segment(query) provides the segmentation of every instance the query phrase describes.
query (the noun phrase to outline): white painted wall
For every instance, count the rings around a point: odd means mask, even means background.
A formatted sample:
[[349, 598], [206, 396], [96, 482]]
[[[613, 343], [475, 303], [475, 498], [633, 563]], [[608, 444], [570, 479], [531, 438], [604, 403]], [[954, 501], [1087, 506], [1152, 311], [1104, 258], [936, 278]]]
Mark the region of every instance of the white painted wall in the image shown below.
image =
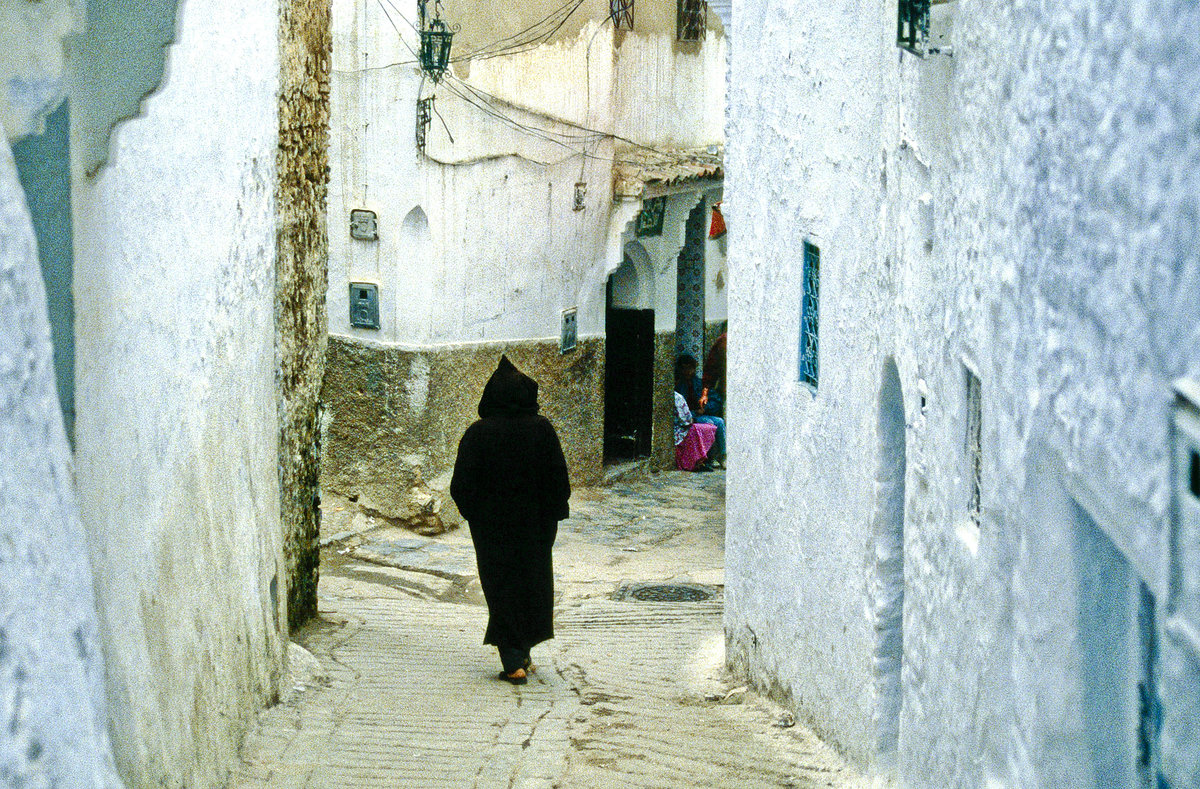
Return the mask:
[[[486, 95], [473, 95], [452, 75], [440, 86], [424, 83], [414, 61], [416, 35], [401, 19], [416, 20], [416, 2], [388, 7], [404, 38], [399, 37], [380, 4], [357, 0], [335, 0], [334, 11], [333, 126], [331, 144], [329, 316], [332, 333], [415, 346], [558, 337], [561, 309], [578, 306], [580, 335], [603, 333], [606, 276], [621, 263], [621, 237], [634, 213], [612, 203], [613, 141], [581, 133], [578, 124], [649, 143], [691, 147], [721, 142], [724, 41], [717, 31], [691, 54], [678, 54], [656, 34], [628, 35], [614, 54], [613, 31], [596, 20], [580, 21], [578, 33], [524, 53], [455, 66], [459, 77]], [[381, 328], [377, 331], [350, 327], [347, 282], [375, 282], [381, 285]], [[380, 240], [360, 242], [349, 237], [349, 213], [356, 207], [377, 211]], [[437, 94], [425, 155], [415, 145], [415, 102], [419, 95]], [[488, 102], [520, 124], [549, 131], [550, 140], [520, 131], [463, 100], [465, 94], [476, 104]], [[418, 207], [428, 220], [428, 237], [408, 232], [405, 218]], [[573, 211], [575, 183], [586, 182], [585, 210]], [[674, 289], [659, 288], [661, 298], [669, 292], [669, 322], [674, 322]], [[628, 71], [651, 67], [658, 76], [651, 82]], [[470, 16], [451, 20], [470, 27]]]
[[120, 787], [109, 738], [104, 683], [105, 675], [89, 554], [76, 498], [71, 457], [56, 388], [46, 297], [31, 218], [9, 144], [39, 130], [46, 114], [61, 102], [64, 92], [62, 37], [79, 27], [79, 9], [64, 1], [39, 4], [0, 2], [0, 185], [0, 457], [0, 609], [0, 721], [0, 774], [7, 785]]
[[[444, 89], [436, 89], [435, 105], [446, 125], [435, 116], [428, 137], [428, 157], [418, 152], [415, 141], [415, 105], [421, 78], [411, 54], [395, 33], [378, 4], [335, 2], [332, 161], [330, 201], [330, 309], [331, 332], [410, 345], [557, 337], [562, 308], [580, 306], [580, 333], [596, 334], [603, 322], [603, 282], [594, 281], [608, 227], [609, 163], [512, 130]], [[347, 280], [380, 283], [382, 330], [356, 329], [349, 326]], [[349, 211], [360, 206], [378, 213], [380, 238], [376, 243], [349, 238]], [[504, 111], [526, 123], [562, 132], [567, 127], [547, 116], [504, 104]], [[590, 184], [585, 211], [574, 212], [574, 184], [581, 179]], [[406, 218], [417, 208], [427, 217], [427, 235], [413, 232]], [[592, 154], [611, 157], [611, 143], [591, 145]], [[407, 46], [417, 48], [415, 34], [407, 32]], [[401, 12], [415, 19], [415, 4]]]
[[275, 2], [236, 6], [210, 0], [184, 2], [162, 89], [143, 104], [143, 116], [117, 127], [108, 164], [93, 179], [78, 175], [74, 190], [77, 330], [77, 474], [81, 511], [93, 558], [118, 766], [132, 785], [218, 786], [227, 781], [241, 734], [257, 709], [277, 695], [286, 642], [277, 460], [279, 427], [275, 383], [274, 281], [279, 9]]
[[728, 319], [728, 291], [729, 273], [727, 257], [728, 253], [728, 236], [716, 239], [706, 237], [711, 229], [712, 216], [711, 209], [723, 200], [723, 188], [704, 193], [709, 211], [706, 228], [705, 259], [705, 300], [706, 322], [711, 324]]
[[[1096, 625], [1094, 580], [1107, 577], [1106, 599], [1137, 601], [1127, 584], [1145, 582], [1163, 603], [1168, 499], [1168, 429], [1172, 379], [1200, 371], [1200, 260], [1193, 244], [1200, 153], [1194, 131], [1200, 15], [1190, 3], [1158, 0], [1114, 8], [1091, 0], [1011, 6], [956, 2], [934, 8], [954, 48], [954, 58], [900, 56], [894, 45], [895, 4], [872, 3], [839, 10], [762, 0], [738, 7], [733, 39], [727, 194], [730, 231], [730, 409], [741, 415], [729, 481], [727, 627], [733, 653], [746, 656], [751, 677], [789, 693], [794, 705], [846, 751], [883, 769], [891, 760], [875, 751], [874, 585], [881, 570], [872, 532], [886, 470], [877, 432], [882, 371], [888, 357], [898, 363], [907, 425], [903, 703], [897, 765], [906, 786], [1123, 785], [1136, 707], [1129, 692], [1133, 674], [1118, 653], [1136, 653], [1128, 620], [1110, 631]], [[796, 382], [804, 238], [821, 247], [821, 382], [816, 393]], [[983, 518], [976, 533], [967, 515], [965, 363], [978, 370], [983, 386]]]
[[71, 460], [55, 387], [49, 323], [33, 230], [7, 142], [0, 141], [0, 449], [5, 459], [0, 469], [0, 623], [0, 717], [7, 722], [0, 730], [0, 773], [10, 785], [60, 785], [119, 786], [108, 736], [104, 676], [90, 566], [73, 486]]
[[83, 19], [82, 2], [66, 0], [32, 3], [19, 0], [0, 0], [0, 30], [5, 32], [5, 46], [0, 52], [0, 74], [4, 77], [0, 89], [0, 124], [5, 130], [9, 142], [40, 131], [45, 117], [59, 105], [65, 93], [65, 73], [63, 39], [81, 30]]

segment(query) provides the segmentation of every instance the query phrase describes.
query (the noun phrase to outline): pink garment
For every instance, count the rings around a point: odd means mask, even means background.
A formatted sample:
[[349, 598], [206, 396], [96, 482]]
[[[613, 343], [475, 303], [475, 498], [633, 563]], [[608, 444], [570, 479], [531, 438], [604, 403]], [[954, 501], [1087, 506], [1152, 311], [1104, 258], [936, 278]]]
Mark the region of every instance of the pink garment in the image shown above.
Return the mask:
[[676, 445], [677, 469], [691, 471], [704, 460], [715, 441], [717, 429], [715, 425], [704, 423], [694, 423], [689, 426], [687, 434], [682, 442]]

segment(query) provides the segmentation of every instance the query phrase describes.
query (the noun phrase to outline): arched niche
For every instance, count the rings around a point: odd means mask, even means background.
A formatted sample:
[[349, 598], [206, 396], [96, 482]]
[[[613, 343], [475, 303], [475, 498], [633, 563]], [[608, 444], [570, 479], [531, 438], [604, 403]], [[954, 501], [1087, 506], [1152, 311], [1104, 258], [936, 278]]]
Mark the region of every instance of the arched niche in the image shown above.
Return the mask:
[[429, 339], [434, 297], [434, 274], [432, 262], [431, 237], [428, 219], [423, 209], [418, 205], [409, 211], [401, 222], [397, 234], [395, 250], [387, 266], [392, 276], [386, 278], [384, 298], [391, 297], [392, 303], [390, 312], [393, 316], [394, 339], [402, 341], [425, 341]]
[[881, 374], [878, 419], [878, 454], [876, 476], [876, 500], [872, 528], [874, 566], [871, 579], [870, 593], [875, 635], [873, 663], [876, 706], [874, 710], [876, 766], [885, 772], [896, 767], [903, 694], [902, 682], [904, 645], [903, 614], [906, 588], [904, 547], [905, 537], [906, 423], [902, 386], [895, 361], [889, 357], [884, 363]]
[[623, 262], [611, 276], [613, 300], [612, 307], [627, 309], [653, 309], [655, 305], [655, 282], [653, 266], [649, 255], [640, 242], [632, 241], [625, 245]]

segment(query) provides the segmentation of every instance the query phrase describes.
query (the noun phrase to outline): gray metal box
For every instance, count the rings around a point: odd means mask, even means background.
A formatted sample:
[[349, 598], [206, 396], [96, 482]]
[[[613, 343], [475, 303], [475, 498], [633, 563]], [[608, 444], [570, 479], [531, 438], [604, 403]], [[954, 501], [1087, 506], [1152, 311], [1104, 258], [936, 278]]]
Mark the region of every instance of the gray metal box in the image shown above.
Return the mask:
[[350, 322], [353, 327], [372, 329], [380, 329], [378, 286], [373, 283], [359, 283], [353, 282], [349, 284]]

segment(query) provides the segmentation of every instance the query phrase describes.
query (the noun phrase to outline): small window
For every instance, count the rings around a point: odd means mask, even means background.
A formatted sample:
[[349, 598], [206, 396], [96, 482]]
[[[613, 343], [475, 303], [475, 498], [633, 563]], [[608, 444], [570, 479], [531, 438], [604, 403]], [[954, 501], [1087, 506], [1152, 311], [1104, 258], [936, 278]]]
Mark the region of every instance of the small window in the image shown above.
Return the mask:
[[610, 17], [615, 29], [619, 29], [632, 30], [634, 25], [634, 0], [610, 0]]
[[635, 233], [638, 238], [661, 236], [663, 228], [667, 198], [663, 196], [654, 198], [644, 199], [642, 203], [642, 209], [639, 213], [635, 228]]
[[799, 347], [799, 380], [815, 389], [818, 385], [819, 359], [818, 331], [819, 327], [819, 275], [820, 253], [819, 248], [805, 240], [803, 247], [803, 294], [802, 298]]
[[897, 46], [919, 56], [925, 56], [929, 38], [930, 22], [930, 0], [898, 0], [898, 17]]
[[434, 97], [432, 97], [417, 100], [416, 137], [416, 142], [418, 151], [425, 152], [427, 134], [431, 121]]
[[682, 41], [699, 41], [703, 39], [706, 31], [706, 14], [707, 6], [705, 0], [677, 0], [677, 40]]
[[982, 414], [981, 383], [979, 377], [969, 369], [966, 369], [966, 445], [967, 477], [969, 481], [968, 502], [968, 517], [978, 527], [981, 520], [982, 454]]

